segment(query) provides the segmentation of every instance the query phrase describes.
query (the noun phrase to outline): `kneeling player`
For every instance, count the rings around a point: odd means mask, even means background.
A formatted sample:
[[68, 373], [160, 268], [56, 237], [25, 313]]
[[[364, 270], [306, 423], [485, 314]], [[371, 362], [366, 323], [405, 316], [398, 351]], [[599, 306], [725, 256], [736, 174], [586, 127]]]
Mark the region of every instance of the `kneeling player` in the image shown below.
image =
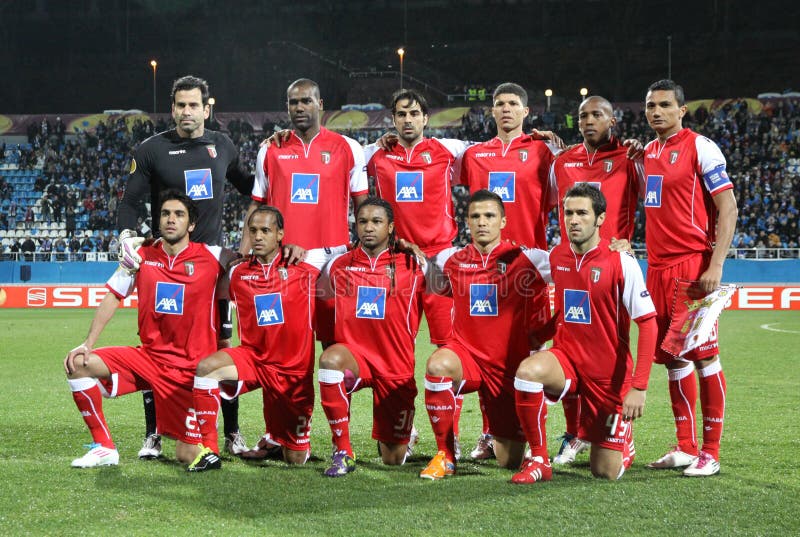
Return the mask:
[[[547, 452], [545, 424], [547, 416], [545, 397], [557, 399], [576, 392], [582, 399], [579, 433], [581, 438], [591, 442], [590, 465], [594, 476], [613, 480], [620, 478], [633, 459], [632, 420], [642, 416], [647, 386], [655, 348], [656, 333], [655, 310], [636, 260], [629, 253], [609, 251], [607, 240], [599, 238], [599, 228], [605, 218], [606, 202], [600, 190], [582, 182], [565, 193], [562, 215], [569, 240], [555, 247], [550, 254], [551, 273], [554, 281], [557, 325], [553, 348], [539, 352], [521, 362], [514, 381], [517, 413], [532, 452], [512, 479], [512, 483], [525, 484], [551, 480], [552, 472]], [[635, 372], [628, 343], [631, 318], [639, 325], [637, 358]]]
[[319, 378], [321, 402], [333, 434], [334, 451], [331, 466], [324, 472], [327, 477], [339, 477], [355, 470], [355, 461], [349, 432], [351, 393], [366, 386], [373, 389], [373, 438], [377, 440], [383, 463], [393, 465], [402, 464], [405, 460], [414, 417], [414, 400], [417, 390], [414, 378], [415, 356], [415, 342], [421, 315], [421, 301], [424, 288], [424, 276], [415, 256], [395, 253], [393, 213], [390, 205], [382, 199], [368, 198], [358, 208], [356, 218], [358, 245], [350, 251], [333, 259], [325, 270], [327, 278], [319, 285], [335, 295], [335, 344], [327, 348], [320, 357]]
[[283, 216], [276, 208], [260, 204], [249, 214], [246, 230], [249, 236], [253, 254], [251, 258], [232, 267], [229, 273], [230, 295], [236, 306], [241, 346], [221, 349], [199, 363], [194, 381], [194, 407], [199, 418], [203, 449], [187, 470], [194, 472], [220, 468], [217, 434], [217, 415], [220, 399], [220, 381], [238, 381], [248, 387], [263, 388], [265, 420], [273, 440], [280, 444], [284, 460], [291, 464], [304, 464], [310, 452], [310, 429], [314, 398], [313, 374], [314, 362], [314, 344], [311, 323], [317, 279], [324, 260], [321, 249], [309, 251], [306, 262], [289, 265], [280, 244], [284, 234]]
[[[160, 224], [161, 238], [138, 249], [137, 254], [143, 259], [139, 271], [133, 276], [120, 267], [106, 284], [109, 292], [98, 307], [85, 341], [67, 355], [64, 364], [74, 401], [91, 433], [93, 442], [88, 453], [72, 462], [72, 466], [82, 468], [117, 465], [119, 456], [103, 415], [101, 385], [111, 397], [152, 388], [157, 408], [157, 430], [177, 441], [176, 456], [182, 462], [191, 462], [199, 450], [195, 416], [192, 408], [192, 381], [198, 357], [208, 355], [216, 349], [215, 316], [215, 288], [231, 253], [216, 246], [190, 242], [189, 237], [197, 219], [197, 211], [193, 201], [179, 191], [167, 190], [161, 195]], [[138, 324], [141, 346], [92, 348], [116, 310], [122, 298], [129, 296], [138, 287]]]

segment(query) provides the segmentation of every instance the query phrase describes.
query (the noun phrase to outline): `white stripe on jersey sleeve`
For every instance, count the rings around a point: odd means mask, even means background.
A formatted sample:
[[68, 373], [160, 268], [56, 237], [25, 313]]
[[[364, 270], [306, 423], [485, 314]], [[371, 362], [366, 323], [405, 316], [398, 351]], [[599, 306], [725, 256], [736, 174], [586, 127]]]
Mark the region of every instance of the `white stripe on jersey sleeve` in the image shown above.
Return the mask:
[[638, 190], [638, 198], [644, 199], [646, 190], [646, 179], [643, 159], [639, 158], [634, 161], [634, 166], [636, 175]]
[[[334, 261], [343, 254], [341, 253], [330, 258], [326, 264], [322, 267], [320, 276], [317, 283], [317, 290], [318, 296], [323, 299], [330, 299], [335, 298], [335, 293], [331, 279], [330, 269]], [[324, 249], [317, 249], [323, 252], [325, 252]]]
[[727, 189], [731, 186], [731, 182], [727, 174], [725, 158], [718, 146], [711, 140], [703, 136], [696, 136], [695, 141], [699, 169], [703, 178], [703, 182], [706, 188], [710, 193], [714, 194], [719, 191]]
[[251, 197], [261, 200], [265, 199], [268, 188], [268, 178], [264, 170], [264, 164], [266, 160], [267, 147], [262, 145], [257, 155], [255, 166], [255, 178], [253, 188], [251, 193]]
[[473, 145], [478, 142], [467, 142], [460, 140], [456, 139], [440, 138], [433, 138], [440, 143], [452, 154], [454, 158], [460, 157], [469, 146]]
[[305, 259], [302, 261], [313, 266], [318, 270], [322, 271], [328, 261], [329, 256], [324, 248], [318, 248], [312, 249], [306, 251]]
[[343, 137], [350, 147], [353, 156], [354, 164], [352, 168], [349, 172], [350, 192], [355, 193], [368, 191], [368, 182], [366, 172], [366, 166], [364, 150], [360, 144], [355, 140], [344, 135]]
[[378, 143], [373, 143], [365, 146], [362, 149], [364, 156], [364, 161], [368, 164], [376, 153], [381, 150], [377, 144]]
[[632, 320], [634, 320], [650, 314], [655, 313], [655, 308], [649, 293], [645, 285], [643, 275], [640, 267], [637, 261], [631, 254], [624, 252], [619, 252], [624, 282], [624, 287], [622, 300]]
[[461, 249], [457, 247], [451, 247], [441, 251], [426, 262], [425, 273], [428, 291], [438, 294], [447, 294], [451, 289], [449, 279], [445, 276], [443, 271], [445, 264], [450, 257]]
[[546, 283], [552, 283], [551, 271], [549, 259], [549, 253], [543, 250], [536, 248], [532, 248], [528, 249], [524, 249], [523, 252], [530, 261], [531, 261]]
[[135, 275], [128, 274], [122, 267], [118, 267], [109, 279], [106, 284], [111, 289], [119, 296], [126, 297], [130, 296], [134, 289], [136, 280]]

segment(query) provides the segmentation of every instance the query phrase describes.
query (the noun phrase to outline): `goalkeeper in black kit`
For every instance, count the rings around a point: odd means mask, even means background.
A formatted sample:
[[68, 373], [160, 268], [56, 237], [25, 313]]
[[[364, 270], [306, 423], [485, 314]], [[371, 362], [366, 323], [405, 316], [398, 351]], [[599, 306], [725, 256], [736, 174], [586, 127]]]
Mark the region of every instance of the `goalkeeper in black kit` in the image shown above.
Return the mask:
[[[171, 95], [171, 111], [176, 127], [147, 139], [134, 150], [128, 181], [118, 209], [118, 228], [123, 231], [120, 236], [120, 261], [134, 269], [139, 267], [135, 251], [144, 239], [137, 236], [139, 207], [150, 192], [151, 215], [158, 215], [160, 210], [158, 201], [161, 190], [176, 189], [194, 199], [199, 215], [195, 229], [191, 234], [191, 241], [220, 246], [222, 238], [224, 184], [226, 179], [242, 194], [249, 197], [253, 186], [254, 176], [240, 164], [238, 149], [224, 133], [204, 129], [204, 123], [210, 112], [208, 83], [204, 80], [193, 76], [184, 76], [174, 82]], [[238, 416], [238, 400], [223, 400], [222, 411], [224, 421], [225, 451], [238, 456], [248, 449], [239, 431]], [[156, 413], [152, 392], [143, 392], [146, 423], [146, 437], [138, 457], [145, 459], [158, 458], [161, 454], [161, 439], [156, 428]], [[218, 301], [219, 316], [218, 337], [220, 348], [230, 346], [232, 327], [228, 300], [223, 298]]]

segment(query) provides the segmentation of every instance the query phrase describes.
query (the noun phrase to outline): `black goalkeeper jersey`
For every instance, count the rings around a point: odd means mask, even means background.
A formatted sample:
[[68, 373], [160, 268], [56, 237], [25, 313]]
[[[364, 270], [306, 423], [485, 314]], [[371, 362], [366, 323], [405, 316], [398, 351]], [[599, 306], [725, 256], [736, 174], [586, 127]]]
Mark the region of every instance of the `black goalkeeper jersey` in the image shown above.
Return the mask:
[[199, 216], [195, 229], [191, 234], [191, 241], [219, 246], [222, 236], [224, 185], [226, 179], [242, 194], [249, 197], [253, 186], [253, 175], [244, 169], [239, 161], [239, 152], [231, 140], [223, 133], [207, 130], [198, 138], [181, 138], [174, 129], [156, 135], [144, 141], [134, 150], [130, 173], [123, 198], [118, 207], [118, 229], [137, 229], [137, 205], [146, 195], [149, 189], [151, 196], [151, 225], [155, 237], [159, 235], [158, 231], [160, 207], [158, 203], [160, 192], [172, 188], [183, 192], [195, 201]]

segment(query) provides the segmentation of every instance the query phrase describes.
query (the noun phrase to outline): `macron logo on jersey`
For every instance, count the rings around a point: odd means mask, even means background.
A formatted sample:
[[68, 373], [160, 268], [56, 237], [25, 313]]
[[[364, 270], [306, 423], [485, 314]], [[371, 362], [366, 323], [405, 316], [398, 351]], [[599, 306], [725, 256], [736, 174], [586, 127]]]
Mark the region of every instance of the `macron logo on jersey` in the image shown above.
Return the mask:
[[497, 288], [496, 284], [470, 284], [470, 316], [498, 316], [497, 293]]
[[157, 282], [156, 286], [155, 305], [155, 311], [159, 313], [177, 315], [182, 315], [184, 307], [184, 285], [167, 282]]
[[291, 203], [312, 204], [318, 204], [319, 198], [319, 174], [292, 173], [292, 178]]
[[187, 196], [194, 200], [213, 199], [212, 173], [210, 169], [200, 169], [196, 170], [184, 170], [186, 193]]
[[386, 289], [382, 287], [377, 287], [359, 286], [357, 291], [356, 314], [356, 318], [377, 319], [384, 319], [385, 315], [385, 309]]
[[564, 289], [564, 318], [565, 322], [580, 324], [591, 324], [591, 307], [588, 299], [589, 295], [588, 291], [582, 290], [578, 290]]
[[424, 179], [422, 170], [413, 172], [396, 172], [396, 202], [423, 202], [423, 183]]
[[646, 181], [646, 191], [644, 203], [644, 207], [661, 207], [663, 176], [661, 175], [648, 175]]
[[515, 202], [515, 172], [489, 172], [489, 180], [488, 189], [492, 192], [500, 196], [503, 202]]
[[254, 295], [255, 309], [257, 317], [257, 322], [258, 326], [265, 326], [283, 324], [284, 320], [282, 305], [282, 299], [280, 293], [268, 293], [270, 294]]

